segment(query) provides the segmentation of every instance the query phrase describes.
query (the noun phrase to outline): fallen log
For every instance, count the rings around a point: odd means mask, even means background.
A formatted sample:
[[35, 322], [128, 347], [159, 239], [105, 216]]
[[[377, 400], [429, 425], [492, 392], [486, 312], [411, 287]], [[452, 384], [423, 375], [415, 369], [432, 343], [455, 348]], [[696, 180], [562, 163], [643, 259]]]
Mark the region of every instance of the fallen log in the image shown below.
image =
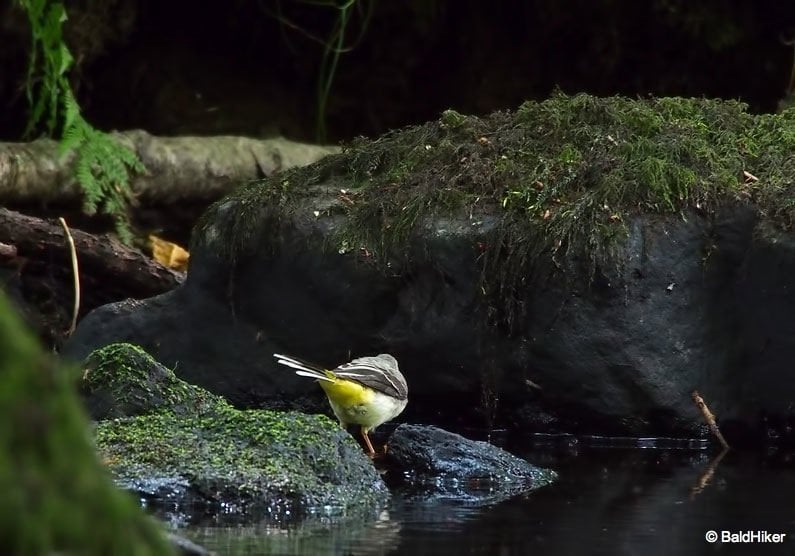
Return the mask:
[[[7, 291], [20, 309], [28, 322], [49, 345], [56, 346], [65, 338], [70, 326], [75, 293], [73, 270], [68, 241], [63, 227], [55, 220], [43, 220], [0, 207], [0, 244], [5, 247], [0, 258], [0, 286]], [[81, 316], [98, 306], [128, 298], [147, 298], [172, 289], [184, 281], [185, 274], [168, 269], [136, 249], [130, 248], [109, 235], [94, 235], [72, 228], [70, 230], [80, 271]]]
[[[208, 137], [183, 136], [179, 137], [158, 137], [141, 130], [112, 133], [122, 143], [134, 151], [143, 162], [147, 170], [144, 174], [133, 175], [130, 184], [135, 197], [144, 204], [167, 204], [179, 201], [205, 201], [218, 199], [241, 183], [293, 167], [309, 164], [340, 149], [333, 147], [298, 143], [282, 138], [258, 139], [228, 136]], [[82, 192], [74, 177], [75, 153], [60, 154], [57, 141], [49, 139], [41, 139], [26, 143], [0, 143], [0, 203], [7, 205], [24, 205], [34, 203], [68, 203], [82, 200]]]

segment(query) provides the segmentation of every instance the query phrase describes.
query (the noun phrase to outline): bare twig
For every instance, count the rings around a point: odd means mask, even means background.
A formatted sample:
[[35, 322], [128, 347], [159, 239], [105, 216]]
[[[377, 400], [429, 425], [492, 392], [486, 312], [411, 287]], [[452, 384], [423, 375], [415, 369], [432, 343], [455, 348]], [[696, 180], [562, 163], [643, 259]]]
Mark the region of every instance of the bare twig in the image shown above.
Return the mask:
[[68, 333], [69, 337], [74, 332], [76, 325], [80, 304], [80, 290], [79, 271], [75, 243], [64, 218], [60, 216], [59, 221], [63, 228], [65, 233], [69, 248], [70, 256], [72, 264], [74, 288], [74, 304], [71, 324]]
[[697, 391], [693, 391], [691, 397], [701, 412], [711, 431], [717, 438], [725, 450], [731, 448], [718, 428], [715, 416], [710, 411], [702, 398]]

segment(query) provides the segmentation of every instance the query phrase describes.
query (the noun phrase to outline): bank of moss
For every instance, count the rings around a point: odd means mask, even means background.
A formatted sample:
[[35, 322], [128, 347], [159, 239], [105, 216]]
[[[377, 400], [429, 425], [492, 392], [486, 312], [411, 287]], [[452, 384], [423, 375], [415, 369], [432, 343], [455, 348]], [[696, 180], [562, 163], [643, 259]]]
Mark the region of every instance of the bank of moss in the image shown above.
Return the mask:
[[[515, 112], [499, 112], [485, 118], [467, 117], [447, 110], [438, 121], [394, 133], [372, 142], [361, 140], [350, 146], [344, 154], [353, 186], [362, 200], [349, 208], [350, 233], [363, 239], [373, 248], [396, 245], [405, 228], [413, 228], [424, 217], [462, 208], [468, 213], [496, 212], [502, 217], [504, 230], [518, 226], [521, 233], [504, 233], [505, 238], [518, 242], [527, 235], [541, 242], [533, 251], [576, 253], [598, 261], [607, 256], [613, 238], [624, 237], [626, 217], [639, 212], [676, 212], [691, 207], [710, 212], [719, 202], [750, 199], [785, 228], [792, 226], [795, 176], [795, 110], [778, 115], [749, 115], [742, 103], [700, 99], [667, 98], [647, 100], [558, 95], [544, 102], [526, 102]], [[522, 250], [522, 245], [506, 245], [509, 251]]]
[[4, 296], [0, 295], [0, 493], [0, 554], [154, 554], [159, 555], [172, 553], [164, 535], [155, 522], [143, 514], [135, 500], [115, 488], [112, 481], [97, 459], [90, 438], [90, 427], [73, 389], [75, 370], [56, 365], [52, 359], [44, 354], [31, 335], [23, 329]]
[[262, 410], [239, 411], [228, 406], [220, 410], [195, 416], [187, 416], [166, 412], [100, 422], [97, 427], [97, 444], [99, 452], [116, 476], [123, 480], [157, 477], [179, 477], [187, 480], [193, 493], [204, 498], [209, 505], [219, 508], [224, 504], [247, 511], [273, 516], [288, 514], [296, 517], [305, 512], [325, 507], [341, 512], [372, 511], [385, 501], [387, 494], [380, 477], [353, 438], [324, 416], [312, 416], [294, 412], [277, 412]]
[[[340, 202], [320, 212], [344, 212], [346, 222], [336, 237], [336, 248], [365, 248], [380, 261], [408, 256], [411, 237], [422, 237], [423, 226], [436, 215], [452, 215], [477, 221], [487, 215], [499, 221], [483, 245], [484, 284], [504, 299], [511, 296], [529, 267], [544, 261], [560, 265], [573, 261], [588, 268], [590, 277], [598, 266], [614, 261], [632, 215], [643, 213], [679, 213], [691, 208], [708, 214], [723, 202], [752, 202], [772, 223], [790, 230], [795, 214], [795, 108], [776, 115], [750, 115], [743, 103], [703, 99], [669, 98], [641, 100], [560, 95], [541, 102], [527, 102], [514, 112], [498, 112], [483, 118], [467, 116], [448, 110], [436, 121], [392, 132], [375, 140], [357, 139], [340, 153], [315, 164], [247, 185], [208, 212], [198, 234], [214, 221], [231, 256], [247, 247], [255, 231], [259, 241], [278, 243], [278, 222], [323, 185], [332, 193], [344, 189]], [[263, 217], [275, 233], [263, 233]]]

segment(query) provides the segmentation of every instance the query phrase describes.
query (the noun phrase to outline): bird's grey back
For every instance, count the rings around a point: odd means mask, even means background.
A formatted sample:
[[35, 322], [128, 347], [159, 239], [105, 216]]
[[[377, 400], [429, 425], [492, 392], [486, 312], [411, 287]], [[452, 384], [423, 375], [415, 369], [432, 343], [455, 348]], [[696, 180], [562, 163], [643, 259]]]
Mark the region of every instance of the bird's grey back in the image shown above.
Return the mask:
[[368, 356], [357, 358], [334, 369], [335, 374], [341, 377], [358, 382], [375, 390], [402, 400], [407, 399], [408, 393], [407, 382], [399, 369], [397, 360], [389, 354], [380, 354], [376, 356]]

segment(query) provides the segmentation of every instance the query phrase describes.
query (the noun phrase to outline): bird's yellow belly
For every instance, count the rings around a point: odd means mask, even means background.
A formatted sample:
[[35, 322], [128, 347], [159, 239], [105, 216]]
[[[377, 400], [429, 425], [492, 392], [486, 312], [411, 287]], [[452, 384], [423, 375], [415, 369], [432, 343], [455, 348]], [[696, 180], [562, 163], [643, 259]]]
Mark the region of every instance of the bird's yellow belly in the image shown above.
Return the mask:
[[335, 382], [319, 382], [326, 393], [333, 411], [336, 416], [344, 425], [355, 424], [361, 425], [371, 430], [398, 414], [405, 405], [405, 401], [399, 402], [354, 382], [339, 380]]
[[333, 383], [329, 382], [319, 382], [326, 393], [333, 411], [338, 420], [345, 426], [355, 424], [366, 426], [370, 425], [368, 411], [372, 397], [372, 391], [355, 382], [339, 380]]
[[338, 380], [334, 382], [320, 381], [320, 385], [325, 391], [329, 399], [335, 404], [343, 408], [352, 407], [359, 405], [367, 405], [372, 399], [372, 390], [366, 388], [358, 383], [349, 381]]

